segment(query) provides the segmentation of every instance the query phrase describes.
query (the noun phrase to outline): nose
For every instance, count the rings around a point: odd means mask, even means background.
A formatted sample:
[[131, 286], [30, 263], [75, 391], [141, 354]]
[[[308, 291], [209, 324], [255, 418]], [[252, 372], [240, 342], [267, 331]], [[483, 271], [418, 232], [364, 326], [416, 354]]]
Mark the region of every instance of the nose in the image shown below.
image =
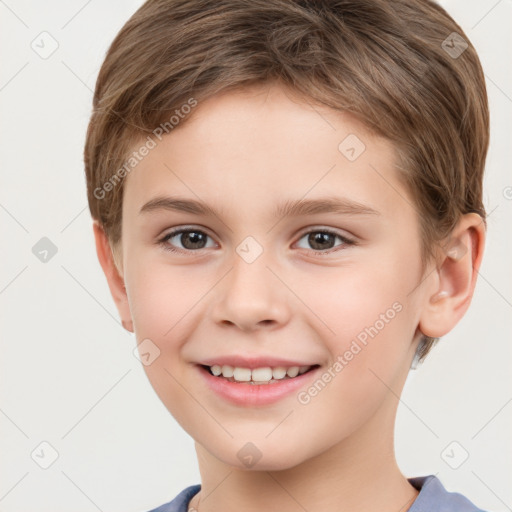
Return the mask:
[[281, 280], [276, 277], [276, 270], [263, 253], [256, 261], [249, 263], [235, 253], [232, 267], [217, 288], [216, 301], [213, 310], [213, 318], [217, 324], [233, 325], [244, 331], [252, 331], [262, 329], [274, 329], [284, 326], [290, 319], [289, 292]]

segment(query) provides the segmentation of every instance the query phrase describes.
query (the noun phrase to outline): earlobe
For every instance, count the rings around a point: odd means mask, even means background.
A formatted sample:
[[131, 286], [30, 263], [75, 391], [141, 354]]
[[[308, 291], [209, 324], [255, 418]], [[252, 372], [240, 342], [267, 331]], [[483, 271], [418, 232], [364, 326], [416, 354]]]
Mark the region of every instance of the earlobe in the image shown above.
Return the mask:
[[124, 279], [115, 262], [113, 253], [108, 238], [96, 219], [93, 223], [93, 228], [98, 259], [105, 275], [111, 293], [119, 313], [123, 327], [130, 332], [134, 332], [133, 326]]
[[435, 291], [426, 294], [420, 321], [419, 328], [424, 335], [436, 338], [440, 338], [450, 332], [467, 311], [472, 299], [480, 265], [482, 260], [485, 241], [485, 227], [481, 217], [473, 212], [463, 216], [452, 233], [448, 241], [440, 250], [440, 263], [432, 280], [435, 284]]

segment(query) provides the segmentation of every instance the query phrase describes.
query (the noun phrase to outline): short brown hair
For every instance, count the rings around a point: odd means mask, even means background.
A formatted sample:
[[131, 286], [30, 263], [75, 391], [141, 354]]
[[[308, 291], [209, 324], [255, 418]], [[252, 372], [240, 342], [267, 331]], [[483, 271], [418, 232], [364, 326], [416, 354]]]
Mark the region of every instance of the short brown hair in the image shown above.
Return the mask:
[[[397, 151], [400, 174], [413, 198], [421, 228], [423, 270], [433, 256], [433, 247], [448, 236], [462, 215], [471, 212], [479, 213], [485, 225], [486, 214], [482, 201], [483, 174], [489, 141], [489, 116], [484, 74], [475, 49], [459, 25], [433, 0], [147, 0], [130, 18], [112, 42], [98, 76], [93, 101], [93, 110], [86, 137], [84, 156], [90, 212], [100, 223], [114, 247], [121, 238], [123, 179], [129, 170], [125, 164], [134, 143], [153, 133], [158, 126], [169, 125], [170, 116], [192, 100], [199, 102], [222, 91], [276, 81], [317, 103], [356, 115], [370, 131], [391, 141]], [[424, 357], [435, 339], [427, 338], [421, 350]], [[180, 126], [187, 118], [180, 116]]]

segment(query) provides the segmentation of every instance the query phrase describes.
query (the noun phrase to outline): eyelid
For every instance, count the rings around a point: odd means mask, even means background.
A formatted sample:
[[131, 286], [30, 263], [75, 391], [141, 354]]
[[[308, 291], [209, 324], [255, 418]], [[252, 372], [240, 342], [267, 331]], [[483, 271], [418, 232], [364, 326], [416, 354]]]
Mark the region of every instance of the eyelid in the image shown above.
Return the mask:
[[309, 233], [314, 232], [326, 232], [339, 237], [347, 241], [348, 242], [355, 243], [356, 241], [352, 235], [348, 235], [335, 228], [328, 227], [320, 225], [312, 225], [314, 226], [309, 226], [300, 232], [299, 236], [300, 238]]
[[318, 232], [323, 233], [327, 233], [340, 239], [342, 243], [326, 250], [304, 249], [308, 254], [313, 254], [314, 257], [320, 256], [321, 257], [326, 257], [344, 250], [348, 247], [357, 245], [357, 241], [351, 236], [347, 236], [338, 231], [337, 229], [323, 226], [310, 226], [298, 235], [298, 239], [294, 245], [298, 243], [305, 235]]
[[173, 228], [167, 231], [162, 235], [158, 237], [156, 243], [160, 245], [164, 246], [165, 249], [172, 251], [184, 253], [199, 253], [204, 249], [191, 250], [176, 248], [167, 243], [168, 240], [184, 232], [193, 231], [204, 233], [218, 245], [214, 238], [210, 233], [208, 229], [202, 226], [196, 225], [185, 225]]
[[201, 225], [179, 225], [181, 226], [174, 227], [164, 231], [164, 234], [160, 235], [159, 238], [164, 238], [178, 234], [185, 231], [198, 231], [203, 232], [212, 238], [213, 238], [209, 229]]
[[[169, 239], [184, 232], [191, 231], [196, 231], [204, 233], [214, 241], [214, 238], [205, 227], [196, 225], [186, 225], [174, 228], [173, 228], [157, 239], [157, 243], [162, 246], [167, 250], [173, 252], [185, 254], [200, 253], [206, 248], [194, 250], [177, 248], [167, 243]], [[341, 247], [346, 246], [356, 245], [357, 242], [350, 236], [343, 234], [336, 229], [319, 225], [314, 225], [303, 229], [298, 236], [298, 239], [294, 245], [300, 241], [305, 235], [316, 232], [328, 233], [341, 239], [343, 243], [342, 242]], [[316, 255], [329, 254], [336, 252], [343, 249], [337, 249], [338, 245], [324, 251], [310, 249], [305, 250]], [[215, 242], [218, 247], [217, 242]]]

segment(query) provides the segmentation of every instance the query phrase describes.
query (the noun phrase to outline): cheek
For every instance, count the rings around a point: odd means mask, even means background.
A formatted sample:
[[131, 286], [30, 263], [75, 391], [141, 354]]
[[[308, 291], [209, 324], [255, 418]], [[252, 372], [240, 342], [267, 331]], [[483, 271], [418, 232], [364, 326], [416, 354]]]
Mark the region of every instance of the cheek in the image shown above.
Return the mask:
[[331, 358], [331, 364], [342, 359], [334, 370], [336, 384], [332, 388], [337, 388], [340, 396], [344, 394], [343, 389], [355, 389], [346, 399], [349, 404], [353, 398], [355, 404], [367, 394], [377, 393], [385, 387], [379, 382], [378, 377], [390, 385], [395, 379], [409, 356], [410, 345], [416, 329], [416, 319], [415, 310], [408, 296], [416, 281], [415, 269], [406, 261], [415, 261], [398, 248], [386, 255], [381, 250], [373, 262], [369, 260], [339, 269], [329, 269], [329, 273], [305, 275], [296, 291], [314, 314], [312, 329], [322, 335], [322, 341]]
[[197, 313], [201, 306], [200, 301], [212, 285], [211, 280], [202, 275], [195, 275], [190, 266], [175, 266], [166, 265], [161, 262], [149, 261], [140, 258], [129, 275], [127, 287], [135, 330], [138, 344], [148, 338], [157, 348], [158, 358], [150, 365], [144, 366], [145, 371], [153, 386], [159, 395], [163, 394], [175, 398], [181, 393], [177, 382], [181, 382], [184, 373], [187, 369], [182, 356], [182, 348], [197, 323]]
[[143, 368], [154, 390], [177, 421], [188, 430], [190, 397], [182, 383], [186, 382], [188, 366], [184, 364], [181, 353], [182, 345], [198, 320], [194, 316], [194, 306], [207, 291], [207, 281], [199, 277], [192, 277], [189, 267], [168, 266], [153, 262], [149, 263], [139, 259], [137, 266], [130, 275], [127, 286], [131, 310], [138, 344], [147, 339], [151, 340], [153, 349], [159, 355], [149, 364], [144, 364]]
[[304, 390], [300, 398], [299, 413], [305, 414], [304, 422], [308, 416], [317, 418], [318, 428], [325, 433], [325, 444], [337, 436], [341, 439], [351, 434], [372, 417], [387, 400], [394, 400], [388, 389], [399, 389], [413, 333], [411, 315], [406, 303], [406, 283], [397, 280], [381, 269], [366, 270], [366, 272], [342, 271], [336, 279], [324, 279], [323, 284], [316, 279], [316, 285], [305, 283], [302, 289], [304, 300], [328, 327], [322, 327], [322, 342], [331, 359], [328, 366], [311, 387]]
[[297, 294], [323, 324], [322, 332], [326, 334], [325, 339], [335, 343], [341, 340], [348, 341], [365, 332], [365, 328], [375, 325], [379, 332], [390, 330], [389, 326], [397, 321], [406, 304], [408, 291], [410, 291], [412, 279], [407, 273], [398, 271], [399, 264], [388, 266], [382, 264], [365, 267], [352, 266], [345, 268], [331, 269], [327, 272], [304, 275], [297, 281], [300, 286], [296, 286], [294, 290]]
[[140, 261], [130, 274], [128, 283], [130, 304], [134, 322], [140, 334], [145, 337], [153, 336], [157, 339], [175, 338], [174, 332], [178, 327], [182, 329], [181, 324], [193, 311], [193, 307], [211, 286], [206, 276], [197, 273], [189, 266], [173, 266], [158, 262], [150, 261], [146, 262]]

